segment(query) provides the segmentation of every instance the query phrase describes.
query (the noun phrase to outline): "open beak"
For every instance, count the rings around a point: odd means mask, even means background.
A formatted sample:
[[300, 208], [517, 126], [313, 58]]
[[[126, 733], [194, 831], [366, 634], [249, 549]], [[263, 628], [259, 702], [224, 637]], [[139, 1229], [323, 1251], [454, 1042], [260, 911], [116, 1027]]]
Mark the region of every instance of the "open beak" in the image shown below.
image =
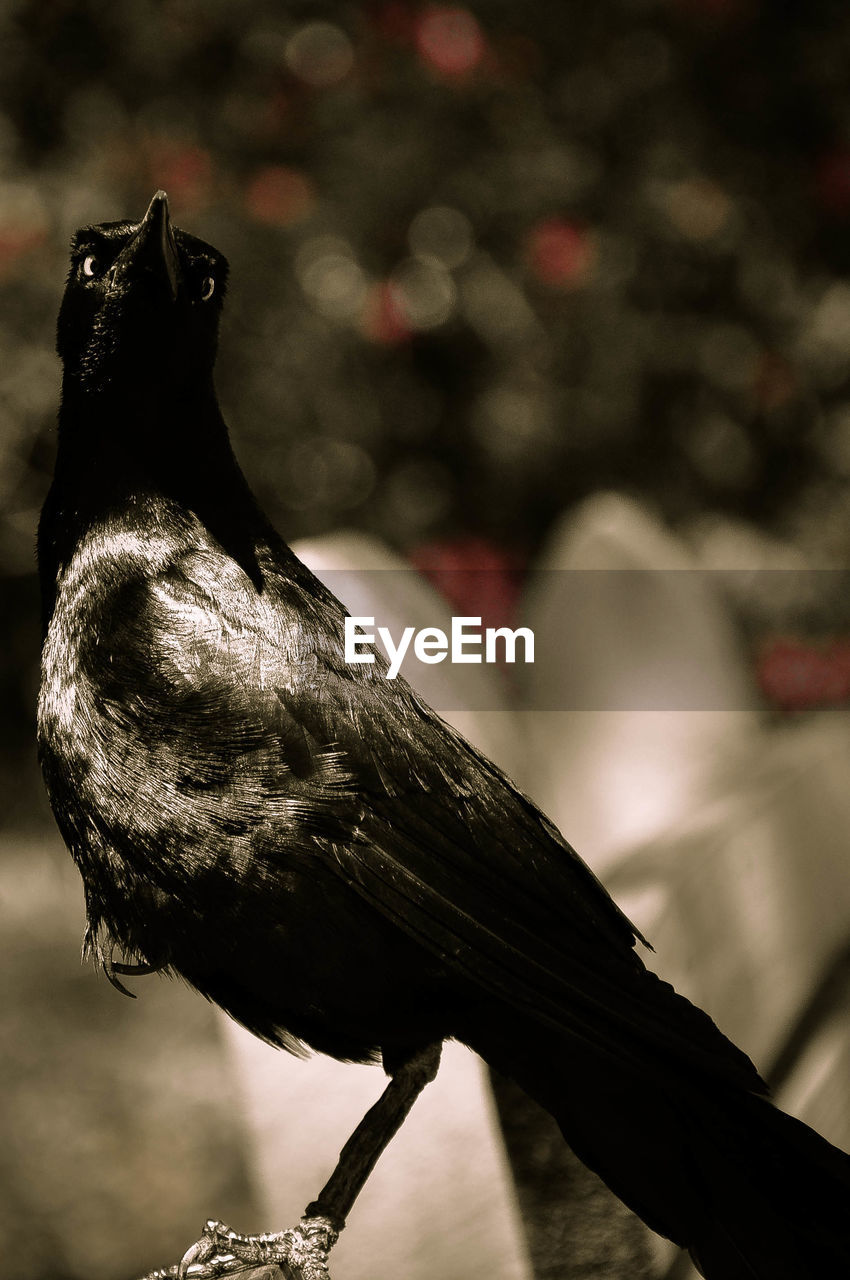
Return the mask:
[[167, 195], [160, 189], [153, 197], [135, 235], [119, 256], [116, 266], [124, 265], [134, 271], [142, 269], [165, 278], [173, 301], [177, 298], [180, 270], [178, 255], [169, 213]]

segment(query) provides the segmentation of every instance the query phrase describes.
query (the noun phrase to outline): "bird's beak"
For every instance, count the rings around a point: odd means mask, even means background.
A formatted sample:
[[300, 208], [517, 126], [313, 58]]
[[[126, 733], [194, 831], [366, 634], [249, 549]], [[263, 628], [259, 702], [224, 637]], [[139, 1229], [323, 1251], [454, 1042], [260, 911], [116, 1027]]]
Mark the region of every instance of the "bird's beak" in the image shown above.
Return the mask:
[[121, 258], [127, 253], [135, 267], [145, 267], [157, 273], [164, 273], [173, 300], [177, 298], [180, 270], [178, 255], [169, 213], [167, 195], [161, 189], [153, 197], [135, 236], [123, 252]]

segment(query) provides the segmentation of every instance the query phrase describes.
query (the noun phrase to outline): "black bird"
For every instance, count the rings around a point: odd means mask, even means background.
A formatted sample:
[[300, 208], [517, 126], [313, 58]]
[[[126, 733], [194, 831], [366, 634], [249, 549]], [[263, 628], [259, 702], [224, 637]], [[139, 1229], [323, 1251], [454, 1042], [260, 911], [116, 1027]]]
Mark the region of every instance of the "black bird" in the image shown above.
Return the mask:
[[158, 192], [141, 223], [109, 223], [78, 231], [57, 326], [64, 373], [55, 478], [43, 512], [38, 540], [45, 629], [39, 720], [40, 759], [55, 816], [85, 881], [88, 947], [111, 975], [156, 968], [179, 974], [257, 1035], [297, 1053], [308, 1047], [347, 1061], [381, 1060], [392, 1080], [384, 1097], [354, 1136], [299, 1236], [243, 1238], [213, 1225], [187, 1258], [291, 1256], [313, 1232], [320, 1261], [378, 1153], [436, 1066], [441, 1041], [453, 1037], [470, 1046], [554, 1113], [575, 1152], [655, 1230], [686, 1247], [709, 1280], [806, 1280], [850, 1274], [850, 1158], [771, 1105], [755, 1067], [702, 1013], [645, 968], [634, 947], [638, 934], [548, 819], [495, 767], [426, 707], [403, 680], [387, 681], [383, 665], [346, 665], [343, 646], [344, 608], [288, 549], [258, 508], [233, 455], [212, 382], [227, 263], [214, 248], [171, 226], [165, 194]]

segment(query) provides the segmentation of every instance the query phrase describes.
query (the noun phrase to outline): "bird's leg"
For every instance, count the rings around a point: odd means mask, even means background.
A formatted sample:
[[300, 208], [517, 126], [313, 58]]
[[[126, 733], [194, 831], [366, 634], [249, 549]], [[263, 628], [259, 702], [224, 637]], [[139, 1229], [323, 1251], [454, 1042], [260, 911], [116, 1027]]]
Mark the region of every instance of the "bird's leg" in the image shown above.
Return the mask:
[[440, 1043], [429, 1046], [408, 1059], [392, 1073], [390, 1081], [377, 1103], [369, 1110], [343, 1148], [335, 1169], [319, 1196], [305, 1211], [304, 1219], [327, 1218], [341, 1231], [349, 1212], [383, 1151], [401, 1126], [424, 1087], [435, 1078], [440, 1062], [441, 1047]]
[[240, 1235], [221, 1222], [208, 1221], [201, 1238], [187, 1251], [174, 1273], [181, 1280], [210, 1280], [242, 1268], [267, 1263], [279, 1264], [285, 1275], [295, 1280], [329, 1280], [328, 1255], [354, 1203], [384, 1149], [401, 1126], [422, 1090], [436, 1075], [440, 1059], [441, 1044], [433, 1044], [391, 1069], [391, 1080], [375, 1105], [369, 1110], [343, 1148], [337, 1166], [317, 1199], [308, 1205], [298, 1227], [276, 1233], [253, 1236]]

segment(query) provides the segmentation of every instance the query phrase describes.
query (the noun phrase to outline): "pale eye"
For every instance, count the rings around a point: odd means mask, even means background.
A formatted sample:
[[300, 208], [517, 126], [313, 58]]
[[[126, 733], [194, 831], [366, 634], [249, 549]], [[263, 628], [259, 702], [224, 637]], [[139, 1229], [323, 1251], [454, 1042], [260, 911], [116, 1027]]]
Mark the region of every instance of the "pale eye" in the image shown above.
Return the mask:
[[92, 254], [88, 254], [85, 258], [82, 265], [82, 272], [87, 277], [93, 277], [100, 273], [101, 265], [97, 257]]
[[204, 302], [210, 299], [214, 295], [216, 284], [214, 276], [208, 275], [202, 281], [200, 296], [200, 300]]

